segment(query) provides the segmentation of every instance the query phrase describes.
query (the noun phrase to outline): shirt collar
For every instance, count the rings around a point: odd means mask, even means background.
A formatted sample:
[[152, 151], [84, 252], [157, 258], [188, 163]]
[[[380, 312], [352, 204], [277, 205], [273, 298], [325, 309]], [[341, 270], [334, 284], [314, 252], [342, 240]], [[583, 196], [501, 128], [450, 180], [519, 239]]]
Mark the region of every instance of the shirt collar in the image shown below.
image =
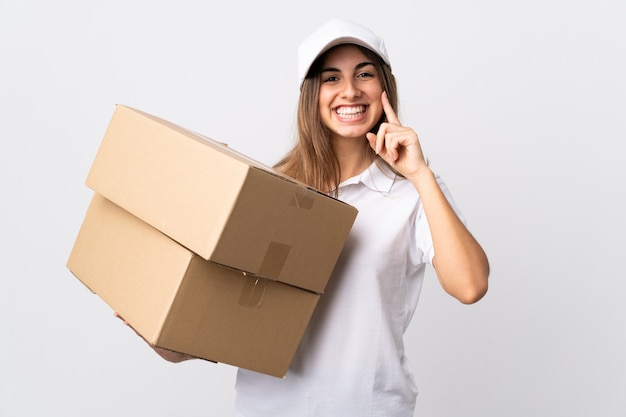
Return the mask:
[[360, 174], [346, 180], [339, 185], [340, 189], [346, 186], [361, 183], [374, 191], [382, 192], [386, 193], [390, 191], [398, 176], [397, 174], [392, 171], [385, 165], [375, 160], [369, 167]]

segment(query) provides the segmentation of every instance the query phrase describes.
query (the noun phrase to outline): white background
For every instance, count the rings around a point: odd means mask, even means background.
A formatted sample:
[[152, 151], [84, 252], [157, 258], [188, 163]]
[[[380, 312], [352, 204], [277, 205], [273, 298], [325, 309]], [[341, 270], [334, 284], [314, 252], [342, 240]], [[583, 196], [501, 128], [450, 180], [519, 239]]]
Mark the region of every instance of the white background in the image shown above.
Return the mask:
[[232, 412], [234, 368], [197, 361], [175, 365], [164, 362], [114, 317], [112, 311], [67, 271], [65, 264], [92, 193], [83, 184], [116, 103], [128, 104], [219, 140], [264, 163], [273, 164], [291, 144], [298, 87], [295, 50], [302, 39], [332, 16], [351, 18], [372, 27], [385, 38], [400, 88], [401, 119], [417, 131], [434, 169], [444, 178], [491, 261], [490, 294], [475, 306], [463, 306], [442, 292], [431, 270], [407, 341], [420, 392], [415, 416], [533, 417], [626, 416], [626, 277], [622, 260], [625, 255], [626, 28], [626, 1], [539, 0], [513, 1], [483, 0], [317, 2], [273, 1], [56, 1], [0, 0], [0, 275], [0, 416], [228, 416]]

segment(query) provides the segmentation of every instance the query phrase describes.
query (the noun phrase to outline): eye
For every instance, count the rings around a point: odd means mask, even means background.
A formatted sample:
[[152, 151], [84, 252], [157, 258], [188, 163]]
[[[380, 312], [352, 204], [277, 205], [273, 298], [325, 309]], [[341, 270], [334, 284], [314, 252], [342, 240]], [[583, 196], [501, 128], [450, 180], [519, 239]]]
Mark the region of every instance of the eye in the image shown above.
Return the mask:
[[338, 81], [339, 78], [337, 76], [333, 75], [330, 76], [324, 77], [322, 79], [323, 84], [324, 83], [333, 82]]
[[364, 71], [357, 74], [356, 78], [373, 78], [374, 76], [375, 75], [371, 72]]

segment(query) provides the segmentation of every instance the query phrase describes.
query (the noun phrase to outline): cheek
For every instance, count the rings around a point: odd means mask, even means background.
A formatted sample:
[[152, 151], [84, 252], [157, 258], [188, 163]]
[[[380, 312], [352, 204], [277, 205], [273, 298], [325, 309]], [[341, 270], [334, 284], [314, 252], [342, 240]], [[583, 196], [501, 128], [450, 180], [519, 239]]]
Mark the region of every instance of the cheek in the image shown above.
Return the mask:
[[381, 98], [383, 90], [382, 87], [377, 86], [368, 91], [368, 96], [372, 99], [370, 104], [370, 108], [372, 112], [372, 117], [376, 119], [377, 122], [384, 114], [383, 106], [382, 103]]
[[372, 118], [376, 124], [380, 120], [383, 115], [384, 117], [384, 113], [381, 102], [375, 105], [371, 105], [370, 108], [372, 112]]
[[320, 92], [318, 105], [318, 109], [322, 119], [325, 121], [330, 118], [332, 112], [331, 105], [332, 101], [332, 97], [329, 97], [329, 95], [325, 95], [321, 92]]
[[374, 110], [374, 113], [373, 111], [376, 120], [378, 120], [382, 117], [384, 113], [382, 105], [382, 103], [379, 103]]
[[332, 98], [332, 96], [330, 92], [326, 91], [326, 89], [320, 89], [318, 98], [318, 102], [320, 110], [324, 109], [325, 108], [329, 108]]

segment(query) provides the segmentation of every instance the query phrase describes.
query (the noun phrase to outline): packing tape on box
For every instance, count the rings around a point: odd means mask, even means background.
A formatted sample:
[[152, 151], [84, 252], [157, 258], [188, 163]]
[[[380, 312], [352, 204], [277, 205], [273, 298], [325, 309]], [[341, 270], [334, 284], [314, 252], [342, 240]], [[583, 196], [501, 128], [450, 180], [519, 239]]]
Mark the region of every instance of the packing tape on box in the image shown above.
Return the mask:
[[266, 252], [264, 259], [257, 274], [264, 277], [275, 278], [279, 277], [291, 249], [292, 246], [276, 242], [270, 242], [268, 249]]
[[242, 292], [239, 299], [239, 304], [246, 307], [253, 308], [260, 308], [263, 302], [263, 298], [265, 293], [267, 279], [262, 277], [277, 278], [280, 274], [290, 251], [292, 246], [276, 242], [270, 242], [262, 264], [257, 275], [248, 275], [244, 273], [244, 284]]
[[260, 277], [243, 275], [244, 283], [242, 292], [239, 299], [239, 304], [245, 307], [254, 308], [258, 308], [262, 305], [266, 287], [266, 279]]
[[301, 190], [294, 193], [292, 201], [291, 200], [291, 205], [301, 209], [311, 209], [315, 200], [313, 192], [308, 190]]

